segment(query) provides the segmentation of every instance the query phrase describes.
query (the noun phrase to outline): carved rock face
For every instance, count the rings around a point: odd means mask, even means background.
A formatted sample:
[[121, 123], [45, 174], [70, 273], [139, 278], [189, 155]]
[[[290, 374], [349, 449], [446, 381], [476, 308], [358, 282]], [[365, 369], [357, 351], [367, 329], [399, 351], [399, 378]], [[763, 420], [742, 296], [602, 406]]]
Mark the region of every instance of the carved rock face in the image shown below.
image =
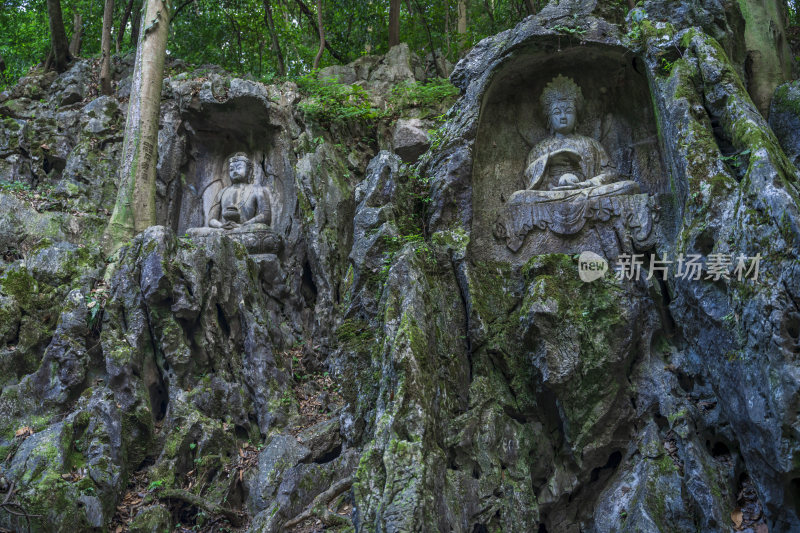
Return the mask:
[[248, 181], [251, 173], [248, 172], [248, 166], [247, 162], [239, 159], [235, 159], [230, 162], [229, 173], [230, 180], [234, 183], [244, 183]]
[[552, 130], [559, 134], [565, 135], [573, 132], [576, 126], [577, 116], [574, 102], [562, 101], [551, 106], [549, 119]]

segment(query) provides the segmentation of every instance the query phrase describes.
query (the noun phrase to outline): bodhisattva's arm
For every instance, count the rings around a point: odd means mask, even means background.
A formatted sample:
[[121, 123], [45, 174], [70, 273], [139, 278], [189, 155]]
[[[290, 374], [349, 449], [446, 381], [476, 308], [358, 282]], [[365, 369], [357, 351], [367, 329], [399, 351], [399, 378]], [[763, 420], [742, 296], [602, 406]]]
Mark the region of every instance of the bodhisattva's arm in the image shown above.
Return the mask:
[[532, 190], [536, 188], [540, 183], [545, 174], [549, 153], [536, 158], [532, 163], [529, 164], [524, 173], [525, 180], [527, 184], [527, 189]]
[[594, 156], [595, 162], [591, 178], [582, 183], [582, 186], [589, 187], [599, 186], [615, 182], [619, 178], [616, 169], [610, 160], [606, 151], [598, 141], [591, 138], [590, 149]]

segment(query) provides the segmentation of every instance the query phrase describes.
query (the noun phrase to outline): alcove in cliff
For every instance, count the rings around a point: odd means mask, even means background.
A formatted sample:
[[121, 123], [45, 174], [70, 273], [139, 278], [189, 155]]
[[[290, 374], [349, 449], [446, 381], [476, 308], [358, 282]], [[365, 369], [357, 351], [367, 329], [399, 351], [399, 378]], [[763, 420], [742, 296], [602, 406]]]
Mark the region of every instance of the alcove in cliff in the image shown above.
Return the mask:
[[[509, 249], [505, 241], [497, 236], [497, 219], [504, 214], [506, 203], [514, 192], [527, 188], [524, 173], [528, 156], [533, 147], [550, 136], [539, 99], [545, 86], [558, 75], [569, 77], [581, 88], [584, 103], [578, 111], [576, 133], [599, 141], [619, 175], [618, 179], [637, 182], [640, 193], [652, 195], [655, 206], [663, 195], [670, 193], [669, 179], [661, 154], [657, 124], [645, 69], [638, 58], [623, 47], [592, 43], [567, 47], [562, 37], [547, 36], [515, 52], [493, 75], [493, 79], [483, 98], [475, 146], [473, 173], [473, 210], [471, 252], [476, 259], [499, 259], [518, 263], [526, 261], [532, 254], [552, 252], [573, 253], [590, 250], [609, 256], [609, 247], [625, 250], [628, 243], [598, 243], [596, 224], [590, 223], [575, 235], [557, 235], [546, 229], [533, 229], [517, 252]], [[612, 233], [612, 241], [624, 238]]]
[[228, 95], [216, 99], [200, 94], [174, 114], [174, 124], [162, 124], [159, 150], [163, 153], [159, 161], [159, 222], [171, 227], [181, 236], [190, 228], [202, 227], [206, 224], [205, 215], [221, 189], [231, 183], [228, 174], [228, 158], [235, 153], [244, 152], [252, 162], [253, 182], [267, 186], [271, 194], [272, 226], [282, 231], [290, 223], [289, 214], [283, 207], [294, 204], [293, 172], [288, 157], [288, 141], [285, 137], [284, 118], [279, 110], [261, 94]]

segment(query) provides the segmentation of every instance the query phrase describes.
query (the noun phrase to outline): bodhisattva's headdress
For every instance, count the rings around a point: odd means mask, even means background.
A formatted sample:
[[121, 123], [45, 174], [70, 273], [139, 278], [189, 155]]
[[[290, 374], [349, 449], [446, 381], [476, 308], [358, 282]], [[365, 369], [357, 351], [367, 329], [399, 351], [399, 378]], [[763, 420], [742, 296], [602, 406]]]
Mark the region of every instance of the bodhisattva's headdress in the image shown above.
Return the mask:
[[573, 102], [577, 113], [582, 106], [584, 101], [580, 87], [571, 79], [562, 75], [559, 75], [548, 83], [542, 92], [540, 99], [543, 115], [548, 118], [553, 104], [557, 102]]
[[249, 177], [252, 172], [252, 166], [253, 168], [252, 162], [249, 157], [245, 153], [241, 152], [237, 152], [230, 157], [228, 161], [229, 165], [236, 161], [242, 161], [246, 163], [246, 175]]

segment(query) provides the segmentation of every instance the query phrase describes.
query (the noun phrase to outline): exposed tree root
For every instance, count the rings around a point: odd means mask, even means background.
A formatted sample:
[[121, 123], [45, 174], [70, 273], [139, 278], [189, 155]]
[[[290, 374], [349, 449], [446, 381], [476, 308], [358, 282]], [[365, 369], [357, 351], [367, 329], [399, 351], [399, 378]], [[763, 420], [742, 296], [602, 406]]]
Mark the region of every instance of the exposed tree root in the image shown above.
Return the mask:
[[[295, 526], [312, 517], [317, 516], [328, 526], [340, 525], [347, 522], [344, 518], [332, 512], [328, 509], [328, 505], [332, 500], [352, 486], [353, 480], [350, 476], [335, 483], [325, 491], [319, 494], [306, 509], [294, 518], [286, 522], [282, 527], [287, 530]], [[321, 516], [317, 513], [321, 511]]]
[[152, 495], [160, 501], [167, 500], [177, 500], [202, 510], [210, 514], [223, 516], [230, 521], [232, 525], [237, 526], [242, 525], [244, 518], [244, 513], [212, 503], [197, 495], [182, 489], [163, 489]]

